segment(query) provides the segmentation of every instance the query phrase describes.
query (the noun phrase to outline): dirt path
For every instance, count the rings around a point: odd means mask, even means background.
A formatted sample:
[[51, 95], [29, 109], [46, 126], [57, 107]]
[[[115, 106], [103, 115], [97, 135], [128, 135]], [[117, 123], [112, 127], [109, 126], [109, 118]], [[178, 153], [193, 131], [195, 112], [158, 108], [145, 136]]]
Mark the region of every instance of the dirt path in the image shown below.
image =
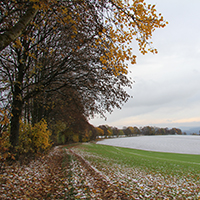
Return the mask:
[[[22, 200], [33, 199], [60, 199], [60, 197], [65, 197], [65, 193], [64, 193], [66, 186], [64, 178], [65, 174], [64, 168], [62, 166], [64, 155], [62, 148], [54, 148], [48, 155], [41, 157], [36, 160], [31, 161], [28, 165], [21, 165], [18, 163], [16, 163], [11, 166], [7, 166], [3, 173], [0, 176], [0, 199], [5, 200], [17, 199], [19, 200], [24, 199]], [[67, 169], [67, 165], [64, 167]]]
[[16, 199], [20, 200], [35, 199], [43, 199], [47, 200], [54, 199], [82, 199], [105, 200], [110, 199], [127, 200], [125, 192], [111, 182], [96, 169], [90, 165], [88, 161], [84, 160], [81, 156], [77, 154], [70, 149], [66, 149], [62, 147], [56, 147], [47, 155], [30, 162], [28, 165], [20, 165], [18, 162], [11, 166], [7, 166], [3, 173], [0, 176], [0, 199], [5, 200], [11, 200]]

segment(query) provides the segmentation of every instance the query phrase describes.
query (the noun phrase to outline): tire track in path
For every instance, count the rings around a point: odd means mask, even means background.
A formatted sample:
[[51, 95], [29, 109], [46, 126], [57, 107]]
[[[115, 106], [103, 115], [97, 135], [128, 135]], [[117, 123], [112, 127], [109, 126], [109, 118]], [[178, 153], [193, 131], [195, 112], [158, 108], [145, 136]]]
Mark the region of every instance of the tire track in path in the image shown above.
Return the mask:
[[116, 185], [112, 183], [108, 177], [104, 175], [98, 170], [94, 167], [86, 160], [81, 156], [76, 153], [71, 149], [69, 149], [69, 152], [76, 157], [82, 167], [86, 170], [86, 175], [88, 180], [88, 177], [93, 177], [90, 179], [94, 181], [92, 182], [94, 190], [96, 194], [96, 195], [94, 199], [99, 199], [106, 200], [110, 199], [123, 200], [128, 200], [127, 194]]

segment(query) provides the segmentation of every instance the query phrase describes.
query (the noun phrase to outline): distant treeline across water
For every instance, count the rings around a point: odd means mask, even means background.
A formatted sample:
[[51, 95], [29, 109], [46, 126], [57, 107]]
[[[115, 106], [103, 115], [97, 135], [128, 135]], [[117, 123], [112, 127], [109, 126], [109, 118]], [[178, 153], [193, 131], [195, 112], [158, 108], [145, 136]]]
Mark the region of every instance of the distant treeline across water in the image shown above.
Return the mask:
[[166, 128], [161, 128], [149, 126], [147, 126], [139, 128], [135, 126], [133, 127], [131, 126], [127, 127], [123, 127], [123, 129], [118, 129], [117, 127], [113, 127], [106, 125], [101, 125], [98, 127], [96, 127], [97, 134], [99, 138], [112, 137], [132, 136], [145, 135], [186, 135], [186, 133], [181, 131], [181, 129], [177, 128], [170, 128], [172, 129]]

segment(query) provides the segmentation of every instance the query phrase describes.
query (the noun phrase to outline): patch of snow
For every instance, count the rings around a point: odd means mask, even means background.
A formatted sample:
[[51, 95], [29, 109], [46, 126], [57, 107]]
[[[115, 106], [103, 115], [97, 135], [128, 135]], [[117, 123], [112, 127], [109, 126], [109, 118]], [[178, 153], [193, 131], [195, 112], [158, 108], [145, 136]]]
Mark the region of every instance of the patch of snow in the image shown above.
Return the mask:
[[129, 148], [144, 150], [152, 151], [165, 152], [175, 153], [190, 154], [200, 154], [200, 136], [186, 135], [165, 135], [163, 136], [143, 136], [135, 137], [117, 138], [107, 139], [100, 141], [97, 142], [97, 144], [101, 144], [115, 146]]

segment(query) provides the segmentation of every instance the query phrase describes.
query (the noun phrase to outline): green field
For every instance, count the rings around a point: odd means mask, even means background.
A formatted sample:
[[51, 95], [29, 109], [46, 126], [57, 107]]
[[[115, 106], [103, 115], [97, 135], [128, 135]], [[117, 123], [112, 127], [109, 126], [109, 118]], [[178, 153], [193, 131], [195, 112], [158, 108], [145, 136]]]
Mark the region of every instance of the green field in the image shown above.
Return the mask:
[[[107, 180], [109, 185], [114, 185], [127, 196], [128, 199], [191, 199], [200, 200], [200, 155], [179, 154], [173, 153], [166, 153], [140, 150], [125, 148], [103, 145], [92, 143], [84, 143], [73, 147], [72, 150], [77, 155], [81, 156], [84, 161], [94, 169], [97, 173], [101, 175], [103, 179]], [[82, 179], [85, 180], [89, 173], [83, 174], [84, 168], [79, 162], [73, 168], [74, 180]], [[89, 188], [93, 184], [92, 181], [88, 185]], [[92, 192], [87, 194], [91, 196]], [[76, 188], [76, 185], [72, 187]]]
[[[82, 150], [89, 152], [93, 154], [99, 155], [101, 157], [108, 159], [103, 162], [110, 162], [110, 160], [121, 165], [124, 165], [128, 167], [135, 167], [144, 169], [153, 172], [159, 172], [163, 174], [176, 174], [189, 175], [187, 174], [194, 175], [199, 175], [195, 177], [199, 178], [200, 170], [200, 155], [181, 154], [173, 153], [167, 153], [148, 151], [139, 150], [126, 148], [116, 147], [91, 143], [87, 144], [82, 144]], [[95, 161], [98, 162], [98, 159]]]

